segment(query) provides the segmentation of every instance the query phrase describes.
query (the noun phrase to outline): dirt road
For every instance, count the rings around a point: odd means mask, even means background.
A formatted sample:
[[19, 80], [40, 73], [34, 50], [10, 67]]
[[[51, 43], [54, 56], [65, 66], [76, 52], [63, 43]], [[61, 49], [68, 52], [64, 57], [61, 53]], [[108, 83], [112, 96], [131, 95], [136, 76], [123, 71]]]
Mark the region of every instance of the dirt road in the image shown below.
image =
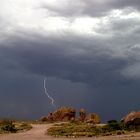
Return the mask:
[[57, 138], [51, 137], [47, 135], [45, 135], [46, 130], [49, 128], [50, 128], [51, 125], [49, 124], [45, 125], [47, 124], [34, 124], [32, 129], [26, 132], [19, 133], [13, 134], [0, 135], [0, 140], [140, 140], [140, 133], [138, 133], [134, 135], [130, 134], [132, 135], [115, 136], [103, 137], [94, 138], [96, 137], [90, 138]]
[[50, 127], [50, 125], [42, 124], [33, 124], [32, 126], [33, 128], [31, 130], [24, 132], [12, 134], [4, 134], [0, 135], [0, 140], [49, 140], [49, 139], [51, 140], [50, 138], [48, 139], [48, 136], [45, 135], [46, 130]]

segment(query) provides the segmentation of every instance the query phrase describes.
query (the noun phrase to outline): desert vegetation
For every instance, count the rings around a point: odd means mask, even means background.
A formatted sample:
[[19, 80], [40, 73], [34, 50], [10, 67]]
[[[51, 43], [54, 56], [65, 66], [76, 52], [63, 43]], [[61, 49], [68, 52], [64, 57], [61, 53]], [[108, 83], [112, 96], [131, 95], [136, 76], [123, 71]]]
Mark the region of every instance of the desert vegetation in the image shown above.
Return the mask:
[[115, 135], [119, 135], [128, 133], [128, 130], [124, 127], [123, 126], [120, 122], [115, 122], [109, 123], [105, 125], [100, 126], [102, 125], [89, 124], [85, 122], [81, 122], [80, 121], [76, 122], [72, 122], [64, 123], [57, 125], [55, 125], [49, 129], [48, 130], [48, 134], [53, 136], [60, 137], [58, 136], [75, 137], [80, 137], [84, 136], [88, 137], [97, 136], [104, 136]]
[[[63, 107], [59, 108], [55, 111], [48, 114], [47, 116], [41, 117], [39, 121], [27, 122], [16, 121], [10, 120], [1, 120], [0, 123], [0, 134], [9, 133], [15, 133], [29, 130], [34, 126], [33, 128], [42, 128], [38, 126], [46, 126], [47, 132], [46, 133], [51, 136], [60, 137], [90, 137], [97, 136], [95, 137], [104, 136], [109, 136], [114, 135], [112, 136], [127, 134], [133, 134], [136, 132], [140, 132], [140, 112], [131, 112], [124, 117], [124, 118], [119, 121], [115, 120], [110, 120], [105, 124], [101, 124], [101, 119], [99, 115], [94, 112], [89, 114], [87, 114], [86, 110], [82, 108], [80, 109], [78, 113], [79, 114], [77, 117], [75, 108], [69, 107]], [[31, 127], [30, 123], [31, 124], [33, 125]], [[45, 130], [45, 127], [42, 129]], [[48, 128], [47, 125], [49, 126]]]
[[[57, 124], [50, 128], [47, 133], [50, 135], [58, 137], [60, 136], [69, 137], [80, 137], [84, 136], [88, 137], [97, 136], [104, 136], [115, 135], [119, 135], [131, 133], [138, 132], [140, 131], [140, 113], [136, 112], [132, 112], [127, 115], [121, 120], [120, 121], [114, 120], [110, 120], [105, 124], [100, 124], [101, 121], [99, 116], [95, 113], [92, 113], [87, 115], [85, 109], [80, 109], [79, 113], [79, 117], [75, 117], [75, 111], [74, 116], [69, 117], [66, 115], [72, 114], [67, 111], [71, 109], [67, 108], [60, 108], [59, 110], [58, 108], [59, 116], [66, 116], [64, 117], [68, 118], [66, 122], [59, 124]], [[59, 117], [55, 120], [59, 121]], [[58, 111], [54, 111], [56, 112], [51, 114], [52, 115], [54, 114]], [[63, 113], [66, 112], [68, 112], [67, 113]], [[47, 116], [46, 118], [48, 118]], [[54, 119], [53, 121], [55, 121]]]
[[14, 133], [24, 131], [29, 130], [33, 127], [28, 123], [17, 121], [10, 120], [4, 119], [5, 120], [1, 120], [0, 123], [0, 134], [7, 133]]

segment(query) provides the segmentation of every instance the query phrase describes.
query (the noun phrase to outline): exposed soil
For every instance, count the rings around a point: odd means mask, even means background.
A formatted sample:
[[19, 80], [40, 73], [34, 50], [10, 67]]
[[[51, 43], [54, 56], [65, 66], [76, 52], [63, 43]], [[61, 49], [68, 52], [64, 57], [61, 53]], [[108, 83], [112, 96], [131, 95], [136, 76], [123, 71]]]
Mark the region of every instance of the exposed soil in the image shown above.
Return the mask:
[[33, 128], [30, 130], [26, 132], [11, 134], [4, 134], [0, 135], [0, 140], [67, 140], [65, 139], [70, 140], [140, 140], [140, 133], [131, 134], [118, 136], [110, 136], [100, 137], [84, 138], [86, 137], [82, 138], [56, 138], [49, 136], [46, 134], [46, 130], [52, 126], [51, 124], [32, 124]]

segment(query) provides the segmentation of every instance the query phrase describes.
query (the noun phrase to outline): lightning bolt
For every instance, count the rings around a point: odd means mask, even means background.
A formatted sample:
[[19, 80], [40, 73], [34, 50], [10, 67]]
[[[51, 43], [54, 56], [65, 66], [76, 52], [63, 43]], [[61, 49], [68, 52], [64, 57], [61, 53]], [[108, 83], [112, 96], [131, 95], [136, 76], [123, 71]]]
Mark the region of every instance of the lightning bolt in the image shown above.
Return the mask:
[[51, 103], [55, 108], [54, 100], [49, 94], [46, 87], [46, 82], [47, 78], [44, 78], [44, 92], [47, 97], [48, 97], [51, 102]]

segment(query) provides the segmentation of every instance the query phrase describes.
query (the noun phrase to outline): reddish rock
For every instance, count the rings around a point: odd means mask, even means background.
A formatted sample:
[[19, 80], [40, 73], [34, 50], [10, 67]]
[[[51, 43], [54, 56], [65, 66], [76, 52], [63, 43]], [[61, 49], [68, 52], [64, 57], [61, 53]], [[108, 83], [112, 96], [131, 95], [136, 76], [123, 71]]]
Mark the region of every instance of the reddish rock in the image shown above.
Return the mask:
[[43, 121], [69, 121], [75, 119], [75, 115], [76, 113], [75, 109], [74, 109], [70, 107], [62, 107], [60, 108], [54, 112], [49, 114], [50, 115], [41, 118], [40, 120]]
[[86, 122], [88, 123], [99, 124], [100, 122], [100, 117], [95, 113], [91, 113], [93, 114], [89, 114], [86, 118]]
[[140, 111], [135, 111], [131, 112], [125, 116], [122, 120], [123, 121], [125, 125], [130, 126], [131, 125], [132, 126], [136, 126], [140, 125]]
[[79, 114], [80, 119], [79, 117], [80, 121], [85, 121], [86, 116], [86, 112], [85, 109], [81, 108], [83, 109], [80, 109]]

